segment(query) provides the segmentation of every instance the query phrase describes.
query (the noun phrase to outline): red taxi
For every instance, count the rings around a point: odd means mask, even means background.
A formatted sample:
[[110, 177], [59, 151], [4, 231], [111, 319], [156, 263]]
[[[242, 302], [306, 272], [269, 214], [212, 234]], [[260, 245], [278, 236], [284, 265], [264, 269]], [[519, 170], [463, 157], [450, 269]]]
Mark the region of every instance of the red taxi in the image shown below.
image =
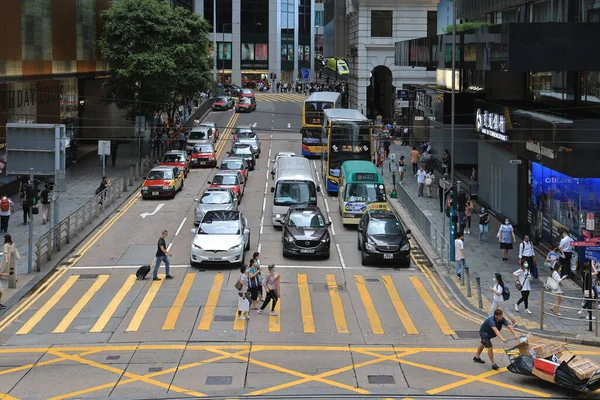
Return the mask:
[[240, 171], [229, 171], [221, 170], [215, 174], [212, 181], [207, 182], [210, 186], [210, 188], [228, 188], [232, 190], [237, 197], [239, 203], [244, 192], [243, 178]]
[[155, 197], [166, 197], [175, 198], [176, 192], [182, 190], [184, 185], [184, 172], [177, 167], [173, 166], [159, 166], [150, 171], [143, 184], [141, 190], [142, 198], [145, 199]]
[[242, 98], [246, 97], [254, 99], [255, 97], [255, 95], [253, 91], [249, 89], [242, 89], [240, 92], [240, 98]]
[[191, 165], [194, 167], [217, 167], [217, 160], [214, 148], [212, 144], [196, 144], [193, 149], [191, 156]]
[[248, 176], [248, 170], [249, 170], [247, 162], [243, 158], [239, 157], [227, 157], [221, 162], [220, 170], [233, 171], [239, 171], [243, 178], [244, 184], [247, 180]]
[[164, 156], [160, 166], [172, 166], [177, 167], [184, 172], [186, 178], [188, 174], [190, 169], [190, 164], [191, 164], [190, 160], [185, 151], [172, 150], [167, 152]]
[[251, 112], [255, 110], [256, 110], [256, 100], [252, 97], [242, 97], [236, 104], [235, 108], [237, 113], [244, 112]]

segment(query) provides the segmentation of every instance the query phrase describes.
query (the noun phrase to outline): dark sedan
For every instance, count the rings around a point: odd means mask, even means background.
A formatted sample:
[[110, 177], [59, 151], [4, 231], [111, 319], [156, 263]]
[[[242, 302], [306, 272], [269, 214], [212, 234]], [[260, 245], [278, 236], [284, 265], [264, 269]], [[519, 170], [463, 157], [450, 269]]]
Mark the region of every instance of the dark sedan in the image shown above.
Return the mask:
[[394, 212], [386, 210], [369, 210], [364, 214], [359, 223], [358, 228], [358, 249], [362, 251], [362, 264], [366, 265], [371, 262], [396, 264], [402, 267], [410, 267], [410, 245], [408, 235], [412, 232], [409, 230], [404, 230], [398, 217]]
[[332, 224], [325, 217], [317, 206], [301, 205], [291, 205], [284, 219], [283, 232], [283, 257], [296, 255], [305, 256], [318, 256], [329, 258], [331, 241], [328, 227]]
[[229, 154], [230, 156], [235, 157], [241, 157], [248, 162], [249, 167], [250, 171], [255, 169], [256, 159], [255, 153], [251, 145], [245, 144], [234, 144]]

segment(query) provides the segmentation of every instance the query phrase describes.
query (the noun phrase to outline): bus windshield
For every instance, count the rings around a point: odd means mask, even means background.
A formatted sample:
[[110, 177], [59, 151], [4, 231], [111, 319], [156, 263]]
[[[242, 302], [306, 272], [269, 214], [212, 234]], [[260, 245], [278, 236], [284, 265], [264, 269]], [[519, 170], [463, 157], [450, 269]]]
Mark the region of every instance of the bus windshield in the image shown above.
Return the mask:
[[329, 109], [333, 108], [333, 103], [327, 102], [305, 102], [305, 124], [322, 125], [323, 123], [323, 109]]
[[374, 202], [386, 202], [386, 197], [385, 190], [383, 185], [378, 183], [349, 183], [346, 188], [344, 200], [348, 202], [373, 203]]
[[343, 124], [337, 124], [329, 129], [330, 139], [328, 143], [329, 149], [329, 163], [330, 175], [335, 176], [339, 176], [339, 170], [342, 162], [348, 160], [371, 160], [371, 127], [359, 124], [352, 122], [348, 122]]
[[277, 182], [274, 199], [274, 204], [283, 206], [301, 203], [315, 204], [317, 203], [316, 188], [313, 182], [283, 181]]

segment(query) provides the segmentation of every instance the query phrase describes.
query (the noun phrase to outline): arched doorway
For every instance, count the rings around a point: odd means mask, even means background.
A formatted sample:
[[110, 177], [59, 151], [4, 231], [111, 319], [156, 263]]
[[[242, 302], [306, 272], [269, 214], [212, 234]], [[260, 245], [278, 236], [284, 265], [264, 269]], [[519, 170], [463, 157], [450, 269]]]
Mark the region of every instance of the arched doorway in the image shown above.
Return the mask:
[[370, 84], [367, 89], [367, 116], [374, 119], [378, 113], [381, 113], [385, 122], [391, 123], [394, 112], [394, 99], [395, 87], [393, 86], [392, 73], [388, 67], [379, 65], [371, 71]]

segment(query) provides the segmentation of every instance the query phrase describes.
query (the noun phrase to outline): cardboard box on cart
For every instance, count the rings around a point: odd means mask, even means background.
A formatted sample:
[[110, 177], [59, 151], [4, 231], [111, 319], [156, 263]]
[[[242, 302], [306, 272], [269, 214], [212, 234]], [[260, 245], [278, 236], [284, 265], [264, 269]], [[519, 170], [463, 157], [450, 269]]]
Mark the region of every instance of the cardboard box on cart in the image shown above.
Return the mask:
[[566, 351], [566, 349], [563, 345], [552, 342], [547, 343], [543, 343], [538, 339], [534, 336], [528, 335], [527, 340], [520, 343], [515, 346], [518, 348], [521, 355], [527, 355], [532, 356], [538, 358], [547, 358], [557, 354], [562, 353]]

